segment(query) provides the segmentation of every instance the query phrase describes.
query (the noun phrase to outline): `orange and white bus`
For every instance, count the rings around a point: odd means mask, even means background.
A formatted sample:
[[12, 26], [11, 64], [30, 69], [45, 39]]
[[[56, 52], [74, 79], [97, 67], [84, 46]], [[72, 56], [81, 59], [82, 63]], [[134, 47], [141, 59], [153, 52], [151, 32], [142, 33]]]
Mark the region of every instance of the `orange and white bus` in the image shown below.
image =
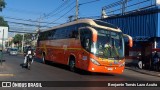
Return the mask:
[[[79, 19], [79, 20], [60, 25], [41, 32], [39, 33], [39, 37], [37, 42], [36, 55], [37, 57], [42, 59], [44, 63], [45, 62], [49, 61], [62, 64], [69, 65], [71, 71], [75, 71], [76, 68], [92, 72], [108, 73], [112, 73], [121, 74], [123, 71], [125, 66], [124, 45], [124, 35], [121, 30], [114, 26], [108, 23], [97, 20], [87, 19]], [[133, 38], [129, 37], [130, 45], [132, 44], [132, 39]]]

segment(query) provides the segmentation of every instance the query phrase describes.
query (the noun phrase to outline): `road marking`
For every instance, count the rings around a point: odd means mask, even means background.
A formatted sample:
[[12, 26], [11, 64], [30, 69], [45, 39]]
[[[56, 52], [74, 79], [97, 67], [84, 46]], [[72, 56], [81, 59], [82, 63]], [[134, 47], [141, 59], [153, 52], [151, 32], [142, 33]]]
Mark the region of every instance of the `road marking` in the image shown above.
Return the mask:
[[6, 76], [14, 76], [14, 74], [0, 74], [0, 77], [3, 76], [1, 77]]

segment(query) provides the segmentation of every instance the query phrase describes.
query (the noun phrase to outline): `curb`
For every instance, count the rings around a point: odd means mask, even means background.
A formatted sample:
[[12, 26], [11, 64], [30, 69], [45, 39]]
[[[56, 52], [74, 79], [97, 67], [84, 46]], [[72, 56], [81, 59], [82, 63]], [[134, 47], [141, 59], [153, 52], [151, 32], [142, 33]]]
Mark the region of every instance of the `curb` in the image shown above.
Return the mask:
[[152, 71], [141, 69], [136, 68], [138, 69], [135, 68], [127, 67], [124, 68], [130, 70], [143, 74], [147, 74], [148, 75], [160, 77], [160, 72]]

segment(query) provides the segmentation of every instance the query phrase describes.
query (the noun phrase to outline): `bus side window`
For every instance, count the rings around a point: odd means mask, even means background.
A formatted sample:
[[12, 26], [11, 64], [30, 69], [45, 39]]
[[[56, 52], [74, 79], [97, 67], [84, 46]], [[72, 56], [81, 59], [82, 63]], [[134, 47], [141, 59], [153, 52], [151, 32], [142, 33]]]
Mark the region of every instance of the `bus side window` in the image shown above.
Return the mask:
[[52, 41], [54, 38], [55, 34], [55, 30], [52, 30], [51, 34], [52, 32]]
[[61, 30], [59, 29], [58, 28], [55, 32], [54, 39], [61, 39]]
[[48, 36], [48, 40], [52, 40], [52, 31], [49, 31]]
[[77, 38], [78, 34], [78, 30], [75, 28], [77, 28], [76, 25], [72, 25], [72, 26], [67, 27], [67, 37], [70, 38]]
[[82, 29], [81, 31], [80, 29], [80, 38], [82, 47], [86, 49], [88, 51], [90, 51], [91, 47], [91, 43], [92, 39], [91, 40], [92, 36], [92, 32], [90, 30], [86, 29]]
[[45, 32], [44, 32], [42, 36], [42, 40], [46, 40], [48, 38], [47, 35], [49, 33]]
[[68, 38], [68, 28], [64, 28], [63, 32], [64, 30], [64, 38]]
[[78, 38], [78, 30], [76, 31], [77, 30], [73, 30], [70, 34], [70, 38]]

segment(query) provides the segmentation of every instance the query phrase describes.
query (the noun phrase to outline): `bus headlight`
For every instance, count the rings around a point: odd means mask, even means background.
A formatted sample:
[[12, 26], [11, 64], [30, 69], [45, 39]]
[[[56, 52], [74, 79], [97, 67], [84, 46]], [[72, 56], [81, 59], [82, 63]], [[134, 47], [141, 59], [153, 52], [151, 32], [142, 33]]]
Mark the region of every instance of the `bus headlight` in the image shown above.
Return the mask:
[[94, 64], [99, 66], [100, 64], [98, 61], [92, 58], [90, 58], [91, 62]]
[[119, 63], [119, 67], [125, 66], [125, 62], [124, 62], [120, 64]]

